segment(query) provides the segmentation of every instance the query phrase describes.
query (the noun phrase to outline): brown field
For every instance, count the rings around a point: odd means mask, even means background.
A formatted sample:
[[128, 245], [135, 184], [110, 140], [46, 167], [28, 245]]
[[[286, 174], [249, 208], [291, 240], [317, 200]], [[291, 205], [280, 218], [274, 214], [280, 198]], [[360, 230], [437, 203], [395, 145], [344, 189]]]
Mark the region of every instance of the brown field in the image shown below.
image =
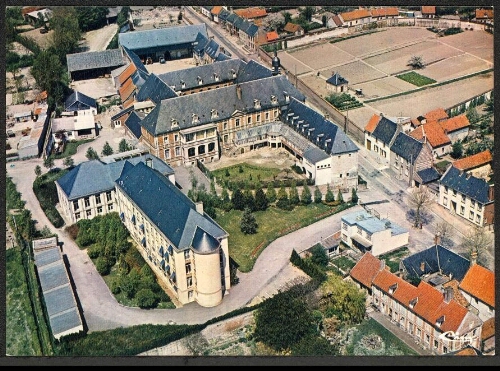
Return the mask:
[[394, 76], [392, 76], [368, 82], [359, 84], [351, 85], [351, 89], [362, 89], [363, 94], [365, 99], [372, 99], [389, 95], [395, 94], [406, 91], [410, 90], [415, 89], [415, 85], [409, 83]]
[[[418, 71], [420, 74], [438, 81], [442, 81], [455, 78], [491, 68], [491, 64], [485, 61], [478, 60], [476, 57], [469, 54], [462, 54], [428, 66], [424, 70]], [[442, 66], [444, 62], [445, 67]]]
[[439, 38], [440, 42], [465, 51], [477, 57], [485, 60], [493, 64], [494, 58], [493, 35], [483, 31], [464, 31], [462, 33]]
[[345, 78], [349, 81], [349, 85], [357, 84], [359, 83], [381, 78], [387, 76], [384, 73], [366, 64], [361, 61], [354, 61], [354, 62], [335, 67], [334, 70], [325, 70], [321, 71], [320, 75], [327, 79], [332, 76], [332, 72], [338, 72], [341, 76]]
[[388, 48], [395, 48], [403, 46], [409, 43], [417, 42], [421, 39], [432, 38], [435, 34], [423, 28], [399, 27], [382, 30], [382, 31], [359, 37], [335, 43], [334, 45], [343, 50], [357, 57], [363, 57], [379, 53]]
[[403, 72], [412, 69], [408, 66], [408, 62], [412, 56], [421, 56], [424, 64], [432, 63], [437, 61], [455, 56], [464, 53], [461, 51], [440, 43], [435, 40], [427, 40], [372, 57], [364, 59], [366, 63], [391, 75]]
[[292, 72], [298, 74], [298, 75], [313, 71], [313, 69], [309, 67], [306, 63], [297, 59], [286, 52], [280, 51], [279, 50], [278, 55], [281, 65]]
[[290, 55], [302, 61], [315, 70], [319, 70], [328, 66], [344, 64], [354, 60], [354, 56], [351, 54], [340, 49], [333, 44], [329, 43], [321, 43], [321, 44], [289, 53]]

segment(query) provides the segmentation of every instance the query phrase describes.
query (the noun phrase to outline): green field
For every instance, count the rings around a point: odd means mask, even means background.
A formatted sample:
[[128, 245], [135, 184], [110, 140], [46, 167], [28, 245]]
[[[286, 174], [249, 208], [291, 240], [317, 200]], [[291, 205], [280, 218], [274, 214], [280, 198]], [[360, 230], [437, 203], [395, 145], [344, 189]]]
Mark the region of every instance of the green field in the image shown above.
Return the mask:
[[436, 82], [436, 80], [434, 80], [419, 74], [414, 71], [413, 71], [399, 75], [397, 75], [398, 78], [414, 85], [419, 86], [417, 87], [428, 85]]

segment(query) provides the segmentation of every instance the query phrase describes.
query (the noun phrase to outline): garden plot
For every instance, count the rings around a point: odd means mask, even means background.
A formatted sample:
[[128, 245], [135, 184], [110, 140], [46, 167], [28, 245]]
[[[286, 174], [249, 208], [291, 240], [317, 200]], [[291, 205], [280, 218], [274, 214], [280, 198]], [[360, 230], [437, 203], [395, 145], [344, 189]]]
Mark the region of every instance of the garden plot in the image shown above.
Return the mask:
[[[357, 84], [387, 76], [383, 73], [361, 61], [354, 61], [354, 62], [338, 66], [335, 67], [335, 72], [337, 72], [350, 83], [348, 85]], [[319, 73], [327, 79], [332, 75], [330, 70], [326, 70]]]
[[321, 44], [295, 51], [290, 53], [292, 56], [301, 61], [315, 70], [326, 68], [326, 67], [335, 65], [344, 64], [355, 59], [351, 54], [350, 54], [340, 49], [333, 44], [329, 43], [323, 43]]
[[364, 99], [372, 99], [415, 89], [417, 87], [412, 84], [402, 80], [394, 76], [384, 78], [375, 80], [359, 84], [349, 85], [353, 89], [362, 89]]
[[463, 54], [437, 62], [426, 67], [422, 70], [417, 71], [420, 74], [438, 81], [438, 82], [455, 78], [491, 68], [491, 65], [487, 62], [469, 54]]
[[[475, 76], [448, 84], [438, 86], [418, 91], [413, 93], [379, 101], [370, 102], [369, 105], [380, 112], [382, 112], [387, 116], [398, 116], [400, 115], [412, 117], [416, 117], [437, 108], [446, 108], [451, 107], [460, 102], [465, 101], [476, 95], [480, 94], [493, 89], [494, 85], [493, 72], [488, 73]], [[351, 112], [349, 114], [351, 119]]]
[[439, 42], [462, 50], [479, 58], [484, 59], [493, 64], [494, 58], [493, 35], [487, 32], [481, 31], [464, 31], [464, 32], [444, 37], [438, 39]]
[[307, 86], [317, 93], [319, 96], [324, 97], [328, 96], [328, 95], [332, 94], [332, 90], [328, 90], [326, 81], [324, 77], [322, 76], [318, 76], [315, 74], [313, 75], [302, 76], [298, 78], [304, 82]]
[[360, 57], [381, 53], [388, 49], [398, 48], [413, 42], [418, 42], [423, 39], [435, 37], [435, 34], [423, 28], [397, 27], [350, 39], [335, 43], [334, 45], [352, 55]]
[[389, 74], [394, 74], [409, 70], [412, 68], [407, 64], [412, 56], [420, 56], [426, 65], [430, 63], [458, 55], [464, 53], [457, 49], [446, 46], [433, 40], [428, 41], [425, 41], [405, 47], [372, 57], [368, 58], [364, 60], [367, 64], [371, 65]]
[[278, 54], [280, 61], [281, 66], [293, 73], [298, 75], [313, 71], [311, 68], [287, 52], [279, 51]]

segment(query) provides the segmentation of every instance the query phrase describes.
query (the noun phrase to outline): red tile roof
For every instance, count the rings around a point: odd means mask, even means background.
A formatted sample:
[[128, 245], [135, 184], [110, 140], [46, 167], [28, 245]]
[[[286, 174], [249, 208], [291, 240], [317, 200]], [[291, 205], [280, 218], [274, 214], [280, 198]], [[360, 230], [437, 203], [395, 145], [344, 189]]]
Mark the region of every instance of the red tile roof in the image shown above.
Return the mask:
[[440, 108], [430, 111], [424, 115], [427, 121], [439, 121], [443, 119], [447, 119], [448, 117], [447, 113], [446, 112], [443, 108]]
[[473, 264], [469, 269], [460, 283], [459, 288], [463, 291], [482, 301], [492, 307], [495, 307], [495, 286], [494, 273], [491, 271], [479, 265]]
[[345, 22], [364, 18], [370, 17], [370, 12], [366, 9], [362, 8], [364, 9], [359, 9], [349, 12], [342, 13], [340, 14], [342, 18]]
[[448, 133], [465, 128], [470, 126], [470, 123], [468, 119], [465, 114], [463, 114], [448, 119], [439, 121], [439, 123]]
[[285, 26], [283, 30], [287, 32], [288, 32], [294, 33], [303, 28], [300, 25], [289, 22], [285, 25]]
[[373, 17], [395, 16], [396, 16], [400, 15], [397, 7], [392, 7], [390, 8], [381, 8], [371, 9], [370, 12]]
[[365, 131], [369, 132], [370, 134], [373, 133], [381, 118], [379, 115], [375, 114], [374, 113], [365, 127]]
[[432, 148], [435, 148], [446, 145], [451, 143], [449, 137], [445, 134], [444, 130], [438, 122], [434, 121], [422, 125], [410, 132], [409, 135], [416, 139], [420, 141], [424, 140], [424, 137], [428, 141]]
[[370, 253], [366, 252], [351, 270], [350, 273], [351, 278], [358, 282], [364, 286], [369, 288], [371, 287], [373, 278], [375, 277], [382, 268], [382, 263], [379, 259], [375, 257]]
[[486, 150], [476, 154], [457, 160], [453, 162], [453, 166], [460, 170], [467, 170], [471, 169], [491, 163], [493, 159], [490, 150]]
[[119, 84], [122, 85], [137, 69], [135, 65], [135, 64], [132, 63], [124, 69], [120, 74], [118, 78]]
[[223, 8], [222, 6], [213, 6], [213, 8], [211, 10], [211, 14], [216, 15], [218, 15]]
[[493, 9], [476, 9], [476, 19], [493, 19], [494, 16]]
[[435, 6], [422, 6], [421, 9], [422, 14], [435, 14], [436, 12]]
[[483, 341], [493, 336], [495, 336], [495, 317], [492, 317], [485, 321], [484, 322], [482, 328], [482, 339]]
[[234, 13], [243, 18], [247, 19], [251, 19], [265, 17], [267, 14], [266, 10], [262, 8], [247, 8], [245, 9], [240, 9], [234, 10]]
[[278, 33], [275, 31], [271, 31], [266, 34], [266, 41], [269, 42], [278, 39], [279, 37]]
[[128, 79], [119, 89], [119, 94], [120, 96], [122, 101], [125, 101], [133, 92], [136, 88], [136, 87], [133, 83], [132, 79]]

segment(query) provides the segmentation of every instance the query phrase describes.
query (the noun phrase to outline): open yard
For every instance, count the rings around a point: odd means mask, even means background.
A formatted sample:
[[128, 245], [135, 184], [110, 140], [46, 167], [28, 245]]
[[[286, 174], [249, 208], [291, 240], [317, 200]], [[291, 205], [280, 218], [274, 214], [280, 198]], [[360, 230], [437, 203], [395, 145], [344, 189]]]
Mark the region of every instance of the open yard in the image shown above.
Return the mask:
[[[354, 56], [348, 52], [344, 51], [336, 46], [336, 44], [326, 43], [322, 43], [309, 48], [306, 47], [289, 53], [293, 57], [308, 64], [313, 70], [319, 70], [327, 67], [346, 63], [354, 60]], [[310, 57], [314, 55], [314, 59]]]

